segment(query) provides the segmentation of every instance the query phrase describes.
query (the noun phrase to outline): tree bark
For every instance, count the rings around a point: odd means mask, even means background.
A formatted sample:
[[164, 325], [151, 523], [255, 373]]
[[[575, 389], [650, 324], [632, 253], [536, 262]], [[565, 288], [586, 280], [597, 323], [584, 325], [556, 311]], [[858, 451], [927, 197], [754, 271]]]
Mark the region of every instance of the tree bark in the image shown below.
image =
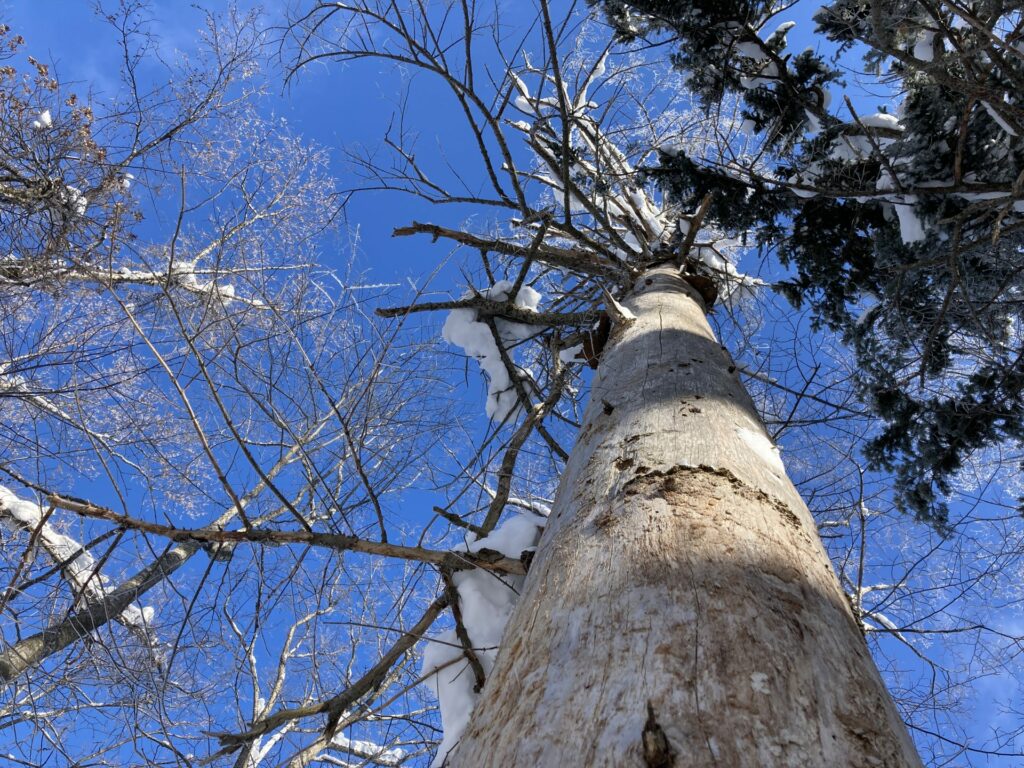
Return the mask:
[[637, 320], [616, 326], [601, 359], [580, 436], [563, 475], [548, 524], [493, 669], [465, 734], [444, 764], [455, 767], [506, 766], [781, 767], [903, 768], [922, 764], [884, 686], [818, 536], [813, 519], [787, 476], [727, 353], [710, 330], [699, 295], [671, 267], [657, 267], [643, 274], [624, 303]]

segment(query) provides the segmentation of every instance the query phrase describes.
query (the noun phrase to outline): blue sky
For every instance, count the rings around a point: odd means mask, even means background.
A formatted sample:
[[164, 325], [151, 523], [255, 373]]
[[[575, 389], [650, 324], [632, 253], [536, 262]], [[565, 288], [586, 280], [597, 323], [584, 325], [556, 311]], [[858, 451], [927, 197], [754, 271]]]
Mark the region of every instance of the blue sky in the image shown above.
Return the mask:
[[[403, 79], [379, 62], [366, 62], [351, 67], [327, 63], [311, 65], [285, 85], [280, 66], [267, 71], [265, 110], [287, 120], [292, 130], [313, 144], [327, 148], [334, 161], [332, 170], [343, 183], [353, 183], [344, 163], [345, 149], [378, 148], [404, 88]], [[100, 100], [118, 92], [120, 59], [115, 32], [98, 18], [91, 2], [72, 0], [44, 0], [14, 3], [5, 0], [2, 16], [23, 37], [33, 55], [50, 64], [62, 83]], [[324, 263], [341, 270], [351, 256], [349, 234], [357, 235], [360, 255], [358, 267], [366, 273], [367, 282], [395, 282], [405, 288], [409, 277], [415, 280], [434, 271], [441, 250], [422, 238], [391, 239], [392, 228], [430, 215], [431, 208], [402, 194], [355, 195], [346, 211], [347, 230], [335, 242], [325, 242]], [[192, 3], [157, 0], [151, 4], [152, 30], [160, 56], [170, 60], [194, 48], [196, 37], [204, 22], [205, 13]], [[448, 118], [450, 110], [434, 109], [435, 123], [420, 130], [422, 142], [430, 144], [436, 137], [464, 131], [462, 121]], [[411, 104], [447, 98], [447, 92], [430, 79], [418, 75], [413, 83]], [[266, 22], [269, 27], [281, 22], [283, 17], [271, 12]], [[229, 7], [225, 1], [201, 4], [212, 10]], [[243, 9], [255, 4], [249, 2], [235, 4]]]
[[[373, 62], [345, 67], [329, 64], [312, 66], [285, 88], [277, 72], [268, 75], [266, 109], [286, 119], [295, 132], [331, 150], [335, 170], [344, 183], [352, 183], [342, 159], [345, 148], [375, 147], [393, 115], [395, 102], [401, 97], [402, 78], [380, 63]], [[324, 244], [323, 260], [330, 266], [342, 268], [348, 259], [351, 234], [359, 231], [357, 270], [365, 273], [365, 282], [398, 284], [391, 301], [399, 303], [409, 295], [408, 279], [419, 285], [449, 251], [443, 244], [431, 244], [428, 238], [391, 239], [392, 228], [414, 221], [436, 218], [437, 210], [401, 194], [357, 195], [348, 206], [344, 230]], [[119, 64], [111, 30], [96, 19], [90, 3], [67, 0], [28, 0], [4, 3], [2, 16], [27, 40], [28, 50], [49, 61], [64, 82], [80, 83], [82, 92], [91, 90], [99, 100], [119, 87], [116, 74]], [[419, 74], [410, 84], [410, 112], [430, 115], [430, 124], [416, 125], [420, 144], [431, 150], [442, 137], [447, 146], [457, 146], [464, 132], [463, 123], [438, 84]], [[174, 56], [178, 50], [190, 48], [203, 15], [188, 3], [162, 0], [153, 4], [154, 27], [163, 55]], [[458, 256], [448, 262], [433, 283], [442, 296], [462, 291]], [[981, 698], [969, 729], [980, 733], [999, 712], [995, 695], [986, 708]], [[798, 50], [814, 40], [805, 22], [790, 34], [792, 47]], [[483, 390], [473, 370], [465, 393], [482, 408]], [[426, 493], [408, 496], [410, 504], [426, 509], [438, 500]], [[1008, 682], [995, 677], [983, 685], [1003, 696]], [[860, 94], [856, 103], [876, 108], [876, 94]], [[444, 211], [444, 221], [451, 222], [468, 212]], [[910, 662], [907, 652], [894, 645], [894, 657]], [[804, 20], [811, 7], [804, 3], [797, 7]], [[987, 765], [1012, 765], [1012, 761], [991, 760]], [[154, 217], [167, 214], [154, 209]]]

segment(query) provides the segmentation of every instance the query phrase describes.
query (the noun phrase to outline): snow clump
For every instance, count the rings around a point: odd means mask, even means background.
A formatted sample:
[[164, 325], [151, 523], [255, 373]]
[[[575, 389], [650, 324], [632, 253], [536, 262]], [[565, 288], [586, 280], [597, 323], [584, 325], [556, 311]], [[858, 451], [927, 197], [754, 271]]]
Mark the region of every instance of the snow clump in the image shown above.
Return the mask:
[[32, 125], [34, 129], [39, 130], [51, 127], [53, 122], [52, 119], [52, 115], [48, 109], [40, 113], [39, 117], [33, 121]]
[[[442, 337], [449, 343], [462, 348], [466, 355], [476, 358], [488, 380], [488, 392], [485, 410], [489, 418], [500, 422], [511, 416], [520, 404], [507, 368], [502, 361], [500, 352], [489, 326], [478, 319], [478, 312], [471, 308], [458, 308], [450, 311], [442, 329]], [[495, 318], [495, 324], [506, 351], [509, 345], [527, 338], [536, 333], [536, 329], [528, 325]], [[481, 296], [498, 302], [507, 301], [514, 284], [507, 280], [502, 280], [481, 292], [469, 291], [461, 298], [466, 299]], [[542, 295], [530, 286], [522, 286], [514, 299], [515, 306], [536, 313]]]
[[[0, 523], [13, 533], [35, 530], [38, 543], [54, 562], [59, 563], [68, 581], [79, 590], [82, 603], [103, 601], [113, 590], [106, 576], [97, 572], [101, 564], [76, 540], [59, 532], [44, 519], [44, 509], [40, 504], [20, 498], [6, 487], [0, 485]], [[117, 617], [124, 625], [147, 634], [154, 617], [154, 609], [149, 606], [142, 607], [136, 604], [131, 604]]]
[[[455, 572], [453, 581], [458, 593], [463, 623], [486, 678], [492, 671], [500, 641], [517, 599], [525, 577], [500, 574], [480, 569]], [[433, 689], [439, 701], [443, 730], [443, 738], [431, 768], [443, 765], [449, 753], [459, 741], [480, 694], [474, 691], [475, 679], [464, 657], [463, 649], [454, 629], [431, 637], [424, 651], [422, 671], [427, 685]], [[508, 519], [487, 536], [455, 549], [475, 553], [485, 549], [498, 551], [507, 557], [518, 559], [524, 551], [532, 550], [537, 541], [545, 519], [533, 514], [519, 514]]]

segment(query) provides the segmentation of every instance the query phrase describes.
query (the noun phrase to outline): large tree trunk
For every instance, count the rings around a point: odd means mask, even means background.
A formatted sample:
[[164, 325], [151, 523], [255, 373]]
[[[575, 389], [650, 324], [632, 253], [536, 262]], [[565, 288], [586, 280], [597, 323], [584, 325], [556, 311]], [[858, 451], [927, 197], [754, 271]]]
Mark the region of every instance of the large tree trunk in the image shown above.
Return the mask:
[[728, 355], [714, 337], [695, 291], [667, 266], [647, 272], [624, 302], [637, 320], [615, 329], [603, 354], [583, 426], [560, 485], [553, 512], [491, 674], [465, 734], [445, 765], [473, 768], [484, 766], [572, 766], [868, 768], [922, 765], [881, 680], [818, 537], [812, 517], [788, 478]]

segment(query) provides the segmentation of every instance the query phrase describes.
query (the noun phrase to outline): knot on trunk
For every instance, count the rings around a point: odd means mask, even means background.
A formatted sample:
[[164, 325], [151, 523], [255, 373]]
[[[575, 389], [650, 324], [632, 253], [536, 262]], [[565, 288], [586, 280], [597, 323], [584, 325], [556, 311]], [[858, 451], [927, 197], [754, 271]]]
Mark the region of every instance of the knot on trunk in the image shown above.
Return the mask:
[[642, 732], [642, 744], [643, 758], [647, 768], [672, 768], [675, 764], [675, 754], [662, 727], [658, 724], [652, 703], [648, 700], [647, 707], [648, 716]]

